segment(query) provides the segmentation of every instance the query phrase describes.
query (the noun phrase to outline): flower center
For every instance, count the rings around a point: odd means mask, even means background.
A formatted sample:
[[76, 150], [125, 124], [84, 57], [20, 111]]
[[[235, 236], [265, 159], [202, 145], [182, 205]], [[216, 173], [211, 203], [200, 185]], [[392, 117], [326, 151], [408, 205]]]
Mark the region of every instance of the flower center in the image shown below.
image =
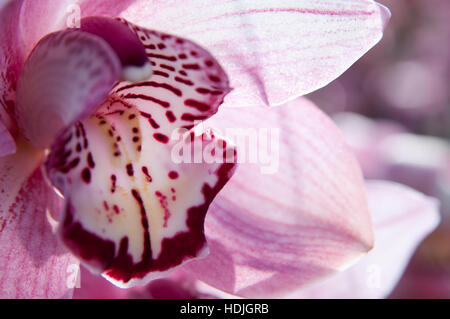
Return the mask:
[[23, 68], [17, 85], [16, 108], [16, 119], [24, 135], [36, 148], [48, 148], [56, 138], [64, 129], [82, 119], [90, 116], [98, 107], [108, 95], [115, 83], [120, 80], [127, 80], [131, 82], [143, 81], [149, 78], [152, 72], [150, 64], [146, 56], [145, 48], [134, 33], [123, 23], [113, 19], [104, 17], [88, 17], [81, 20], [81, 29], [69, 29], [49, 34], [40, 40], [28, 57]]

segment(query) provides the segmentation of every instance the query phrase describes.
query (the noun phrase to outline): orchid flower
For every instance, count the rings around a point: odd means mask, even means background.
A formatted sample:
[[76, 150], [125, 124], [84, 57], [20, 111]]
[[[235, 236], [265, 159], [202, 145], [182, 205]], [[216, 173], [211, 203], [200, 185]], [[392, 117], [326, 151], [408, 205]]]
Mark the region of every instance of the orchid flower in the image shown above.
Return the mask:
[[[152, 282], [145, 287], [124, 291], [94, 277], [86, 270], [81, 271], [80, 289], [75, 289], [74, 298], [226, 298], [249, 297], [330, 298], [386, 298], [396, 285], [417, 246], [439, 224], [438, 201], [402, 185], [385, 181], [368, 181], [363, 185], [350, 180], [355, 161], [334, 124], [310, 102], [301, 98], [279, 108], [270, 109], [262, 117], [257, 109], [245, 108], [222, 110], [212, 119], [218, 127], [239, 126], [256, 118], [262, 128], [277, 123], [281, 126], [287, 140], [280, 146], [280, 175], [262, 175], [258, 166], [243, 163], [212, 204], [206, 218], [205, 227], [210, 253], [206, 258], [193, 261], [165, 278]], [[338, 239], [339, 234], [331, 227], [314, 218], [313, 212], [319, 212], [323, 217], [328, 212], [363, 225], [358, 218], [361, 209], [367, 209], [374, 232], [374, 248], [352, 265], [342, 264], [340, 271], [329, 266], [340, 257], [335, 254], [346, 249], [357, 253], [358, 246], [345, 248], [349, 242], [347, 238]], [[340, 181], [341, 188], [316, 190], [324, 185], [332, 185]], [[349, 230], [345, 236], [351, 236], [350, 231], [361, 231], [361, 238], [371, 227]], [[292, 175], [291, 170], [296, 163], [303, 163]], [[250, 179], [259, 181], [249, 186], [244, 182]], [[244, 112], [249, 116], [235, 116], [236, 112]], [[275, 208], [283, 218], [271, 213]], [[361, 181], [359, 171], [354, 178]], [[366, 205], [365, 194], [367, 195], [367, 208], [357, 208]], [[348, 209], [345, 203], [356, 206]], [[274, 183], [277, 187], [271, 187], [267, 183]], [[259, 211], [255, 212], [252, 207], [259, 207]], [[321, 159], [314, 162], [310, 158]], [[322, 136], [319, 141], [315, 136]], [[315, 175], [309, 174], [314, 169]]]
[[[205, 283], [227, 293], [248, 297], [286, 296], [349, 265], [372, 248], [374, 240], [365, 187], [358, 164], [332, 122], [313, 105], [297, 97], [323, 86], [338, 76], [380, 39], [389, 14], [387, 9], [370, 0], [338, 1], [256, 1], [204, 2], [199, 0], [158, 2], [148, 1], [17, 1], [1, 1], [0, 11], [1, 105], [1, 153], [0, 292], [3, 297], [70, 297], [73, 291], [68, 283], [78, 262], [120, 287], [143, 285], [179, 268]], [[176, 142], [170, 137], [179, 131], [184, 143], [195, 148], [199, 141], [202, 149], [219, 158], [240, 152], [219, 132], [227, 127], [256, 128], [276, 127], [281, 130], [279, 171], [269, 177], [261, 174], [258, 165], [244, 164], [232, 178], [236, 162], [174, 163], [172, 151]], [[76, 8], [80, 14], [79, 28], [67, 28], [67, 8]], [[220, 130], [196, 132], [194, 124], [198, 119]], [[433, 211], [424, 218], [435, 218]], [[269, 109], [256, 106], [280, 106]]]

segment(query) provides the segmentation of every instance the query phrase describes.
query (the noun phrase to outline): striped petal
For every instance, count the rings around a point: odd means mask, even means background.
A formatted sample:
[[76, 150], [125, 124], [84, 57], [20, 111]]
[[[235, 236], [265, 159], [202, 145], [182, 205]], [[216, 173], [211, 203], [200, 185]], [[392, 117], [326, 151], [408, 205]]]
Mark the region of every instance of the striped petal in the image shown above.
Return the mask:
[[210, 253], [205, 259], [193, 261], [182, 268], [204, 282], [228, 293], [250, 298], [269, 297], [281, 297], [316, 280], [335, 272], [351, 263], [371, 249], [373, 242], [373, 235], [361, 173], [358, 165], [339, 132], [330, 120], [313, 105], [304, 99], [299, 99], [279, 108], [274, 108], [262, 113], [256, 108], [222, 108], [210, 123], [227, 132], [234, 128], [247, 128], [244, 135], [236, 134], [236, 138], [243, 137], [247, 144], [243, 144], [236, 139], [238, 154], [247, 154], [236, 173], [214, 202], [206, 219], [205, 227]]
[[[236, 164], [224, 162], [224, 156], [236, 154], [234, 148], [211, 130], [197, 132], [191, 129], [195, 120], [206, 119], [215, 113], [229, 89], [227, 76], [209, 53], [191, 42], [168, 35], [142, 29], [128, 24], [139, 36], [147, 48], [149, 59], [154, 68], [152, 77], [147, 81], [136, 83], [123, 82], [117, 85], [108, 99], [91, 118], [78, 123], [64, 133], [53, 146], [46, 164], [48, 174], [54, 185], [64, 194], [65, 200], [64, 214], [59, 232], [64, 242], [89, 268], [121, 287], [133, 286], [161, 276], [175, 267], [206, 252], [203, 223], [209, 204], [231, 176]], [[209, 155], [212, 161], [196, 161], [195, 154]]]
[[44, 179], [39, 166], [43, 158], [43, 153], [35, 150], [26, 144], [23, 140], [19, 140], [17, 153], [0, 158], [0, 286], [0, 298], [71, 298], [78, 268], [78, 262], [55, 237], [48, 219], [50, 214], [61, 207], [60, 199]]
[[[174, 129], [179, 128], [191, 129], [195, 123], [206, 119], [216, 113], [225, 96], [230, 90], [228, 78], [224, 71], [211, 54], [191, 41], [167, 34], [141, 28], [123, 20], [137, 35], [144, 45], [153, 70], [153, 76], [147, 81], [134, 83], [122, 82], [113, 90], [112, 95], [118, 97], [127, 103], [142, 106], [141, 116], [146, 117], [153, 128], [157, 129], [158, 133], [169, 137]], [[146, 113], [147, 109], [159, 108], [158, 112], [151, 115]]]
[[389, 11], [375, 2], [368, 0], [353, 0], [349, 1], [335, 0], [322, 1], [312, 0], [287, 0], [281, 1], [263, 0], [217, 1], [188, 0], [182, 1], [153, 2], [151, 6], [147, 2], [139, 1], [131, 5], [121, 16], [143, 26], [177, 34], [193, 39], [210, 50], [227, 71], [234, 89], [226, 99], [232, 106], [244, 106], [277, 105], [322, 87], [337, 77], [381, 39], [383, 29], [390, 15]]

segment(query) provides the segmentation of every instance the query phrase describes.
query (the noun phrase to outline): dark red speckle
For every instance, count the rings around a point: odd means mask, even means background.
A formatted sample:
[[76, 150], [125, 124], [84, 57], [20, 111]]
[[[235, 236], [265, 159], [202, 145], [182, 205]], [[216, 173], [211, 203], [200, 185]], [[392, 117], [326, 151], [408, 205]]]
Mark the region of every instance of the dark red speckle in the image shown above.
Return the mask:
[[165, 135], [161, 133], [156, 133], [152, 135], [154, 136], [153, 137], [159, 142], [164, 143], [162, 144], [167, 144], [169, 140], [169, 138]]
[[146, 177], [146, 178], [148, 182], [152, 182], [152, 178], [150, 174], [149, 173], [148, 168], [145, 166], [143, 166], [142, 169], [142, 171]]
[[195, 63], [196, 64], [184, 64], [181, 66], [185, 69], [194, 70], [199, 70], [200, 68], [200, 66], [199, 65]]
[[94, 168], [95, 167], [95, 163], [93, 159], [92, 154], [89, 152], [87, 156], [87, 161], [88, 165], [90, 168]]
[[129, 176], [133, 176], [134, 174], [134, 172], [133, 165], [130, 163], [126, 165], [126, 169], [127, 173]]
[[88, 184], [90, 183], [91, 179], [91, 174], [89, 168], [84, 168], [81, 173], [81, 176], [84, 182]]
[[115, 174], [111, 175], [111, 183], [112, 181], [111, 189], [111, 193], [114, 193], [116, 188], [116, 183], [117, 179], [115, 175], [113, 175]]
[[169, 178], [175, 180], [173, 179], [177, 179], [179, 176], [178, 172], [174, 171], [170, 171], [168, 175]]
[[217, 83], [220, 82], [220, 78], [214, 75], [209, 75], [209, 79], [212, 81]]
[[160, 192], [156, 190], [155, 194], [159, 199], [160, 204], [164, 211], [164, 222], [163, 227], [167, 227], [167, 223], [169, 218], [170, 218], [171, 214], [170, 209], [169, 211], [167, 197]]
[[167, 111], [166, 114], [166, 116], [170, 123], [172, 123], [176, 121], [176, 118], [172, 111]]
[[200, 102], [196, 100], [190, 99], [186, 99], [184, 103], [186, 106], [189, 106], [194, 108], [202, 112], [204, 112], [210, 110], [210, 106], [207, 104]]

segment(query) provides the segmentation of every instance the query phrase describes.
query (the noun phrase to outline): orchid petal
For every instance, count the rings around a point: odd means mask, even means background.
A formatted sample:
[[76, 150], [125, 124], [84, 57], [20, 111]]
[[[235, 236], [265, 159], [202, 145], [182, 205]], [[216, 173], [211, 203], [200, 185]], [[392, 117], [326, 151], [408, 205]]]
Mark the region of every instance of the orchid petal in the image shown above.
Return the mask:
[[22, 71], [18, 82], [16, 102], [16, 115], [18, 123], [24, 134], [32, 143], [35, 147], [44, 148], [49, 147], [56, 137], [65, 128], [71, 125], [76, 121], [90, 115], [103, 101], [119, 77], [121, 71], [120, 62], [115, 53], [107, 43], [98, 36], [76, 30], [67, 30], [47, 35], [41, 40], [31, 53]]
[[145, 286], [126, 289], [118, 288], [101, 277], [94, 275], [82, 265], [80, 274], [81, 276], [80, 285], [74, 291], [73, 298], [76, 299], [162, 299], [179, 299], [210, 298], [215, 296], [202, 293], [197, 290], [197, 281], [193, 280], [192, 277], [182, 271], [182, 269], [178, 269], [161, 279], [156, 279], [151, 281]]
[[59, 198], [44, 180], [39, 166], [44, 154], [29, 147], [22, 141], [18, 141], [18, 153], [0, 158], [0, 169], [1, 173], [0, 182], [1, 199], [0, 204], [0, 298], [70, 298], [76, 273], [78, 269], [78, 263], [74, 257], [64, 249], [54, 235], [47, 218], [47, 212], [58, 209], [61, 203]]
[[6, 129], [11, 130], [15, 128], [13, 119], [15, 100], [15, 84], [18, 78], [23, 60], [20, 56], [19, 49], [17, 43], [17, 37], [13, 36], [17, 34], [16, 23], [18, 17], [19, 5], [18, 1], [9, 1], [2, 4], [0, 11], [0, 65], [2, 65], [0, 72], [0, 117]]
[[440, 219], [438, 201], [400, 184], [382, 181], [371, 181], [366, 183], [370, 210], [373, 219], [375, 230], [375, 248], [352, 267], [320, 283], [313, 285], [290, 296], [294, 298], [382, 298], [387, 297], [396, 285], [415, 250], [422, 240], [438, 226]]
[[16, 145], [14, 139], [11, 135], [10, 133], [4, 125], [2, 121], [0, 119], [0, 157], [14, 153], [16, 150]]
[[[306, 99], [298, 99], [279, 108], [273, 108], [263, 114], [256, 108], [222, 108], [208, 123], [221, 129], [228, 128], [226, 136], [232, 138], [230, 128], [247, 128], [256, 135], [258, 161], [252, 163], [249, 159], [242, 163], [236, 173], [213, 203], [205, 222], [205, 231], [211, 254], [204, 259], [187, 264], [183, 268], [208, 284], [229, 293], [246, 297], [279, 297], [338, 270], [352, 262], [372, 248], [373, 237], [362, 177], [357, 162], [344, 142], [338, 130], [328, 118]], [[236, 140], [238, 156], [248, 150]]]
[[[6, 2], [0, 12], [0, 60], [2, 67], [0, 74], [0, 101], [3, 107], [1, 110], [7, 114], [2, 114], [2, 118], [5, 120], [6, 115], [13, 116], [14, 110], [16, 85], [22, 67], [28, 54], [42, 37], [51, 32], [67, 27], [66, 22], [66, 11], [76, 0], [63, 0], [59, 1], [43, 0], [34, 0], [32, 1], [20, 0]], [[9, 130], [13, 123], [5, 124]]]
[[[206, 119], [215, 113], [229, 89], [227, 76], [210, 54], [190, 41], [128, 25], [134, 30], [147, 48], [150, 63], [154, 66], [153, 77], [148, 81], [135, 83], [123, 82], [117, 85], [108, 99], [91, 118], [78, 123], [63, 134], [53, 146], [47, 162], [47, 171], [52, 182], [65, 196], [64, 218], [59, 232], [67, 246], [79, 257], [90, 270], [99, 273], [118, 286], [125, 287], [142, 284], [159, 277], [183, 263], [206, 252], [203, 230], [203, 221], [209, 205], [217, 193], [230, 178], [236, 164], [223, 162], [223, 156], [234, 155], [234, 148], [212, 131], [189, 131], [197, 120]], [[200, 162], [184, 161], [184, 156], [191, 155], [192, 151], [216, 156], [220, 161]]]
[[52, 0], [20, 0], [16, 1], [19, 8], [19, 17], [13, 22], [17, 27], [17, 36], [19, 40], [19, 45], [25, 57], [38, 42], [46, 34], [70, 27], [77, 27], [80, 18], [90, 16], [107, 16], [116, 17], [132, 3], [137, 0], [124, 0], [120, 1], [112, 0], [60, 0], [56, 1]]
[[381, 39], [383, 29], [390, 17], [389, 10], [373, 1], [365, 0], [343, 1], [290, 0], [280, 1], [265, 0], [217, 1], [188, 0], [181, 3], [177, 1], [161, 2], [149, 4], [143, 1], [137, 1], [121, 14], [124, 18], [143, 26], [177, 34], [194, 40], [207, 48], [227, 71], [230, 77], [233, 89], [226, 101], [233, 106], [242, 106], [279, 105], [324, 86], [337, 77]]

